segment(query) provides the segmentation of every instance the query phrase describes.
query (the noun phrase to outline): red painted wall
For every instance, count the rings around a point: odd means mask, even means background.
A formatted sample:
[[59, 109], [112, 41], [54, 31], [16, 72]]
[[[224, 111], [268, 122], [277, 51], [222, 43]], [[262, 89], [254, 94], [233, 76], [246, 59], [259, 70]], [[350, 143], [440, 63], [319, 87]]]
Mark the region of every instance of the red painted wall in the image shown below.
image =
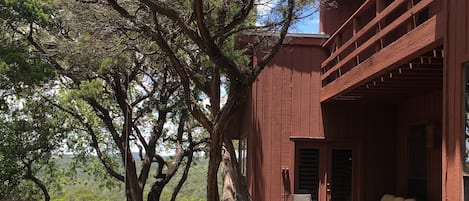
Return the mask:
[[408, 165], [407, 150], [408, 145], [407, 142], [410, 126], [421, 125], [427, 125], [427, 139], [428, 175], [428, 190], [429, 194], [428, 201], [434, 201], [441, 200], [441, 145], [441, 140], [442, 102], [443, 101], [441, 88], [426, 94], [416, 96], [400, 102], [398, 108], [399, 113], [398, 118], [398, 138], [397, 143], [396, 162], [397, 179], [396, 194], [403, 196], [407, 195], [407, 169]]
[[285, 189], [281, 178], [282, 168], [289, 168], [291, 181], [289, 188], [293, 189], [293, 152], [294, 148], [289, 136], [301, 136], [319, 138], [323, 137], [320, 125], [321, 112], [319, 100], [320, 78], [319, 70], [326, 53], [319, 46], [323, 39], [306, 38], [310, 45], [303, 45], [295, 42], [285, 45], [260, 75], [252, 90], [252, 94], [245, 120], [251, 127], [243, 130], [248, 134], [248, 182], [251, 187], [253, 200], [267, 200], [271, 201], [282, 200]]
[[379, 200], [384, 193], [395, 193], [396, 179], [395, 181], [396, 174], [395, 170], [397, 130], [397, 106], [392, 104], [365, 103], [342, 101], [336, 101], [323, 105], [324, 121], [324, 130], [328, 139], [333, 140], [351, 140], [359, 145], [361, 149], [360, 175], [354, 175], [359, 178], [361, 198], [360, 200]]

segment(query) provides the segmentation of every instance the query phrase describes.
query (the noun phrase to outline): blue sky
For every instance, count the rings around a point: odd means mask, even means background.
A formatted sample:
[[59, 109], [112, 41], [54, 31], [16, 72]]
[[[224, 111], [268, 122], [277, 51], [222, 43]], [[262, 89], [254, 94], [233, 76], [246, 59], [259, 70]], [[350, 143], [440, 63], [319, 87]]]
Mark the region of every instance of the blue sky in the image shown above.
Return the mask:
[[295, 33], [319, 33], [319, 13], [315, 13], [315, 14], [303, 19], [296, 24], [291, 28], [290, 32]]
[[[319, 33], [319, 12], [315, 12], [317, 6], [309, 6], [303, 10], [303, 13], [299, 15], [311, 15], [302, 19], [292, 26], [289, 31], [291, 33]], [[256, 0], [257, 4], [258, 19], [257, 23], [262, 24], [264, 20], [268, 20], [271, 15], [270, 13], [272, 9], [279, 0]], [[313, 14], [310, 12], [314, 12]]]

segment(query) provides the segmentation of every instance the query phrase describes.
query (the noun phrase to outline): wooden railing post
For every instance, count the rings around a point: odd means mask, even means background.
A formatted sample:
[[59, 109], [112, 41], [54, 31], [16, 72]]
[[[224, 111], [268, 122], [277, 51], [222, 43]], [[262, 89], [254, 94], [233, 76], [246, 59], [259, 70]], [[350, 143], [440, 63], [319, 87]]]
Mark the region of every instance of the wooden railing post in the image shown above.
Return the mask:
[[[416, 16], [417, 15], [413, 14], [411, 20], [412, 18], [412, 21], [408, 23], [407, 24], [407, 28], [406, 32], [408, 32], [414, 28], [416, 27]], [[411, 9], [414, 5], [414, 0], [409, 0], [407, 3], [407, 10]]]
[[[352, 26], [353, 32], [352, 37], [353, 39], [356, 34], [359, 28], [359, 21], [358, 17], [357, 17], [353, 19]], [[355, 51], [358, 47], [358, 43], [356, 39], [354, 42], [354, 49]], [[356, 64], [358, 65], [360, 63], [360, 59], [358, 54], [356, 57]]]
[[[386, 7], [384, 0], [376, 0], [376, 16], [383, 11]], [[380, 37], [379, 42], [376, 46], [375, 50], [376, 52], [382, 49], [384, 45], [382, 37], [381, 39]], [[382, 30], [383, 22], [381, 21], [379, 21], [377, 25], [376, 32], [377, 33], [378, 33]]]

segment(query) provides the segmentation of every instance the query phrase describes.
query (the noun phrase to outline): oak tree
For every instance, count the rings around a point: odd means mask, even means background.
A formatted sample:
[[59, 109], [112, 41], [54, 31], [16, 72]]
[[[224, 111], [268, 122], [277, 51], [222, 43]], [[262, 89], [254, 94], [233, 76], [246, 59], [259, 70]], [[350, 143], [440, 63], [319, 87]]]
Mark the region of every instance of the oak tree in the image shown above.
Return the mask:
[[[231, 139], [225, 135], [225, 131], [236, 111], [241, 109], [250, 91], [250, 88], [267, 64], [279, 50], [287, 34], [289, 27], [309, 9], [314, 9], [315, 1], [281, 0], [275, 1], [235, 0], [231, 1], [223, 0], [195, 0], [191, 1], [183, 0], [168, 1], [150, 0], [121, 1], [113, 0], [101, 1], [95, 0], [104, 6], [111, 7], [127, 21], [130, 27], [155, 42], [168, 59], [170, 63], [171, 70], [178, 74], [184, 93], [184, 101], [189, 111], [210, 134], [209, 165], [207, 177], [207, 197], [209, 201], [216, 201], [220, 200], [217, 184], [217, 174], [222, 157], [222, 149], [224, 143], [231, 147]], [[239, 200], [250, 200], [245, 182], [239, 170], [233, 149], [228, 149], [232, 160], [232, 173]], [[247, 45], [243, 47], [236, 46], [238, 39], [249, 34], [253, 40]], [[257, 6], [260, 2], [269, 8], [262, 16], [258, 16]], [[193, 90], [201, 91], [208, 100], [209, 104], [205, 105], [199, 102], [200, 95]], [[248, 56], [259, 50], [259, 59], [253, 63]], [[226, 95], [226, 102], [221, 103], [222, 89]]]

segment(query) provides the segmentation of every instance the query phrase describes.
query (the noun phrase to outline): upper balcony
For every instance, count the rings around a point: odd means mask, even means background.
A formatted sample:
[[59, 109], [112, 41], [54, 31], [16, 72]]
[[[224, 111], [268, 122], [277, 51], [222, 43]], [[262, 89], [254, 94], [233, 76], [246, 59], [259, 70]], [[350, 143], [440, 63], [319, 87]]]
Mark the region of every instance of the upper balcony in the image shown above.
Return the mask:
[[321, 94], [321, 102], [329, 100], [370, 80], [373, 76], [391, 69], [406, 62], [416, 56], [438, 46], [437, 22], [436, 18], [441, 6], [440, 0], [366, 0], [351, 17], [346, 20], [328, 40], [322, 46], [330, 51], [330, 56], [321, 64], [321, 79], [322, 83]]

